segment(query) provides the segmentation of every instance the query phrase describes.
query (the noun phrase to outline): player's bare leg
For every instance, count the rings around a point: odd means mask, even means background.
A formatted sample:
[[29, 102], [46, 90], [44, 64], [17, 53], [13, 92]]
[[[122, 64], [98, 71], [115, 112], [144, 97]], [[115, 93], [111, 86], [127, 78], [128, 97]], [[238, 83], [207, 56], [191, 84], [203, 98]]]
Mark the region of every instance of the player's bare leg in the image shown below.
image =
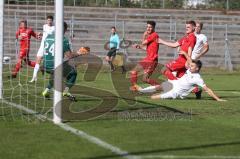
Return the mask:
[[161, 99], [161, 94], [155, 94], [151, 96], [151, 99]]
[[108, 63], [109, 63], [111, 70], [112, 71], [116, 70], [115, 69], [115, 68], [112, 63], [113, 57], [111, 56], [112, 57], [106, 56], [105, 58]]
[[24, 59], [20, 58], [17, 60], [16, 66], [15, 64], [15, 68], [12, 72], [11, 78], [12, 76], [12, 78], [16, 78], [17, 77], [17, 73], [18, 73], [21, 67], [22, 61]]

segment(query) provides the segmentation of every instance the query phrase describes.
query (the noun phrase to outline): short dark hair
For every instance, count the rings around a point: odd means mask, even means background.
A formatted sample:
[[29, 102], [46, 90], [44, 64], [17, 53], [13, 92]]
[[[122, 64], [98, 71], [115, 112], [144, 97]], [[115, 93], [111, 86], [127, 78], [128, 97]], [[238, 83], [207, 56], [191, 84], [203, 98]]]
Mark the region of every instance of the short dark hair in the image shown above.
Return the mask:
[[48, 14], [47, 19], [49, 19], [53, 20], [54, 19], [53, 16], [49, 15]]
[[186, 21], [186, 24], [190, 24], [195, 27], [196, 27], [196, 22], [192, 20], [188, 21]]
[[156, 25], [156, 22], [154, 21], [147, 21], [147, 24], [150, 24], [154, 29]]
[[114, 26], [112, 26], [111, 29], [115, 29], [116, 31], [116, 27]]
[[196, 24], [199, 24], [201, 29], [203, 28], [203, 23], [199, 21], [197, 21]]
[[200, 71], [202, 66], [202, 62], [199, 60], [192, 60], [192, 63], [195, 63], [198, 68], [198, 71]]
[[19, 24], [24, 23], [27, 27], [27, 20], [24, 20], [24, 19], [20, 21]]

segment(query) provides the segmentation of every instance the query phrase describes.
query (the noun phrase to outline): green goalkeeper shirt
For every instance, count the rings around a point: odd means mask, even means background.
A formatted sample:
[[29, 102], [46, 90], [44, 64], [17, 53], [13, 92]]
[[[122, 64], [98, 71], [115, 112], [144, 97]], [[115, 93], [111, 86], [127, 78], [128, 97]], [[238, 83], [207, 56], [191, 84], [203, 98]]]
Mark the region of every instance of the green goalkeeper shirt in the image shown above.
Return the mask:
[[[53, 34], [51, 34], [47, 36], [44, 42], [44, 55], [43, 60], [44, 58], [43, 65], [46, 70], [53, 70], [54, 68], [54, 59], [55, 51], [54, 47], [55, 43], [55, 35]], [[63, 59], [64, 57], [64, 53], [67, 51], [71, 51], [70, 46], [69, 40], [65, 37], [64, 36], [63, 43]]]

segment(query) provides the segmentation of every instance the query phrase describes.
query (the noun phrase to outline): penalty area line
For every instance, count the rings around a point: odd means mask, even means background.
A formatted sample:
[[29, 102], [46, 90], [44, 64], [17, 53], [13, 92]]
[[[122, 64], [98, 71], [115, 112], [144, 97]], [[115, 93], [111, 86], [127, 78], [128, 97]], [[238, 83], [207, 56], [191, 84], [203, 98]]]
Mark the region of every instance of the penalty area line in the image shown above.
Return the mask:
[[[69, 132], [89, 141], [90, 142], [103, 148], [109, 150], [115, 154], [128, 159], [140, 159], [143, 157], [132, 155], [131, 156], [128, 152], [110, 144], [94, 136], [90, 135], [85, 132], [78, 129], [74, 128], [67, 124], [63, 123], [58, 123], [60, 124], [55, 124], [64, 130]], [[52, 122], [52, 119], [40, 114], [33, 110], [23, 106], [22, 105], [10, 102], [3, 99], [2, 98], [2, 103], [4, 103], [12, 106], [18, 109], [34, 115], [37, 119], [43, 120], [47, 120]]]

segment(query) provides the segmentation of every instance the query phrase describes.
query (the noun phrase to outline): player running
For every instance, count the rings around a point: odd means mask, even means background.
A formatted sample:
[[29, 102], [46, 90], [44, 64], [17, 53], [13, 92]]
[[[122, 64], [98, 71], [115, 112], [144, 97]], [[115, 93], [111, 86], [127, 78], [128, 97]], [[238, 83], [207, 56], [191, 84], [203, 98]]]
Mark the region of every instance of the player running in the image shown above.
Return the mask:
[[[225, 101], [227, 100], [220, 99], [204, 82], [199, 73], [200, 70], [202, 66], [202, 64], [200, 60], [197, 61], [193, 60], [189, 67], [190, 67], [182, 77], [176, 80], [172, 80], [160, 85], [156, 86], [152, 86], [144, 88], [145, 89], [140, 89], [139, 92], [145, 93], [149, 93], [154, 92], [157, 90], [162, 90], [166, 93], [156, 94], [151, 96], [152, 99], [173, 99], [180, 98], [182, 99], [188, 95], [191, 91], [194, 86], [197, 85], [203, 88], [203, 90], [207, 92], [209, 96], [218, 101]], [[168, 84], [171, 85], [167, 87], [165, 86], [164, 88], [164, 84], [166, 85]], [[165, 89], [167, 88], [168, 90]], [[169, 89], [170, 87], [170, 91]]]
[[44, 48], [44, 42], [46, 38], [49, 34], [53, 34], [55, 30], [55, 26], [53, 26], [53, 16], [47, 16], [47, 24], [44, 24], [43, 27], [43, 34], [41, 42], [40, 47], [37, 54], [35, 67], [34, 68], [33, 76], [30, 82], [38, 81], [37, 80], [37, 73], [39, 69], [41, 61], [43, 56]]
[[[49, 82], [47, 87], [42, 93], [43, 96], [45, 97], [49, 97], [49, 95], [50, 91], [53, 86], [54, 80], [54, 59], [55, 51], [54, 53], [55, 35], [53, 34], [49, 34], [46, 38], [44, 42], [44, 48], [45, 50], [43, 58], [44, 59], [43, 64], [45, 71], [50, 74], [50, 77]], [[69, 90], [74, 84], [76, 80], [77, 74], [76, 68], [74, 66], [70, 66], [67, 62], [64, 62], [63, 67], [63, 77], [66, 78], [66, 86], [63, 92], [63, 96], [65, 96], [69, 98], [71, 100], [75, 101], [76, 99], [69, 91]], [[66, 60], [79, 55], [78, 53], [73, 53], [70, 48], [69, 40], [65, 37], [64, 36], [63, 43], [63, 55]], [[67, 24], [68, 23], [64, 22], [64, 34], [67, 30]]]
[[[159, 44], [163, 44], [170, 47], [175, 48], [179, 46], [180, 46], [180, 49], [178, 58], [166, 64], [166, 68], [163, 72], [164, 75], [170, 80], [174, 80], [181, 77], [185, 74], [186, 70], [186, 66], [190, 64], [191, 62], [192, 51], [196, 43], [196, 37], [194, 34], [194, 30], [196, 25], [194, 21], [187, 21], [186, 24], [186, 35], [176, 42], [167, 42], [159, 38], [158, 41]], [[177, 72], [176, 77], [174, 76], [172, 72]]]
[[30, 44], [30, 40], [32, 36], [36, 38], [36, 39], [40, 39], [40, 34], [35, 32], [34, 31], [33, 29], [27, 26], [27, 21], [25, 20], [21, 20], [19, 24], [19, 28], [16, 33], [16, 40], [19, 40], [20, 42], [20, 47], [19, 56], [16, 64], [11, 76], [12, 78], [16, 78], [17, 74], [19, 71], [21, 67], [22, 61], [24, 60], [29, 66], [34, 67], [36, 63], [29, 60]]
[[146, 56], [145, 58], [140, 61], [137, 65], [131, 72], [130, 78], [131, 82], [131, 85], [130, 90], [135, 91], [140, 87], [137, 84], [138, 73], [143, 70], [143, 77], [142, 81], [149, 84], [153, 85], [157, 85], [159, 83], [158, 82], [152, 79], [150, 79], [150, 77], [157, 66], [158, 64], [158, 53], [159, 45], [157, 42], [157, 41], [159, 37], [157, 33], [155, 31], [156, 22], [154, 21], [148, 21], [146, 30], [144, 33], [142, 41], [142, 44], [137, 44], [133, 45], [134, 48], [146, 50], [147, 55]]

